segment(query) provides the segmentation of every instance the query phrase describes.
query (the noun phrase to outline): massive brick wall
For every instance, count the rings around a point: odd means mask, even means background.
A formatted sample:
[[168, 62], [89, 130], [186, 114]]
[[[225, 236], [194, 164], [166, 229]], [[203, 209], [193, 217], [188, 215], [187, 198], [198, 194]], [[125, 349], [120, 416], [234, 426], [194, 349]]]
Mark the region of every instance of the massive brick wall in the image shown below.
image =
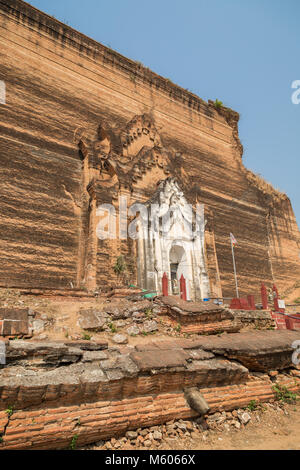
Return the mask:
[[[234, 295], [229, 233], [233, 232], [239, 242], [236, 257], [242, 294], [257, 291], [259, 281], [277, 282], [280, 288], [287, 288], [300, 278], [299, 249], [299, 232], [289, 199], [278, 193], [264, 190], [256, 179], [250, 177], [242, 162], [242, 149], [237, 132], [238, 114], [228, 109], [216, 110], [213, 105], [184, 90], [141, 66], [77, 32], [19, 0], [0, 0], [0, 33], [1, 39], [0, 62], [0, 79], [6, 83], [6, 105], [0, 105], [1, 215], [0, 284], [6, 286], [56, 287], [61, 288], [79, 286], [84, 278], [83, 271], [93, 265], [89, 258], [85, 258], [92, 228], [88, 221], [89, 195], [86, 189], [86, 175], [78, 145], [78, 137], [84, 128], [85, 135], [92, 140], [97, 139], [98, 125], [108, 123], [113, 130], [124, 129], [134, 116], [150, 113], [159, 132], [162, 145], [173, 156], [169, 162], [172, 175], [176, 176], [188, 200], [205, 203], [214, 214], [214, 236], [224, 297]], [[92, 248], [102, 262], [95, 267], [98, 283], [113, 275], [112, 249], [104, 244]], [[158, 171], [154, 179], [149, 178], [138, 185], [145, 198], [152, 194], [159, 175]], [[134, 255], [134, 249], [121, 242], [114, 251]]]

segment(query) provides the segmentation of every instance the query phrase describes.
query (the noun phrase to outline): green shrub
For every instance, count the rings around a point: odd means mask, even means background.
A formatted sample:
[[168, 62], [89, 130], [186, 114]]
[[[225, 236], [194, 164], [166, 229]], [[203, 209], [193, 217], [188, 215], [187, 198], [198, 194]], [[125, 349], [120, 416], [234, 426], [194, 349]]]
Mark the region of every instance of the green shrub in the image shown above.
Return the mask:
[[6, 408], [6, 412], [9, 418], [10, 417], [13, 415], [13, 406], [9, 405], [7, 409]]
[[123, 256], [119, 256], [117, 259], [116, 263], [113, 269], [116, 274], [119, 275], [125, 272], [127, 268], [126, 265], [126, 263]]
[[70, 449], [72, 450], [76, 450], [77, 442], [79, 436], [77, 435], [79, 434], [75, 434], [72, 439], [70, 445]]
[[273, 389], [275, 396], [276, 400], [281, 402], [286, 403], [292, 404], [296, 402], [298, 398], [296, 394], [288, 389], [286, 386], [282, 386], [278, 384], [277, 384], [271, 388]]
[[257, 400], [251, 400], [248, 405], [247, 407], [249, 409], [247, 410], [254, 411], [257, 409], [258, 405], [256, 401]]
[[216, 99], [214, 104], [216, 108], [216, 109], [220, 109], [224, 106], [223, 105], [222, 101], [220, 101], [217, 99]]
[[145, 315], [146, 315], [148, 319], [152, 319], [153, 315], [153, 312], [151, 308], [147, 308], [145, 311]]
[[111, 322], [111, 323], [108, 324], [109, 327], [112, 333], [116, 333], [117, 331], [117, 329], [115, 325]]
[[88, 341], [92, 340], [91, 339], [91, 335], [87, 334], [89, 333], [85, 333], [82, 335], [82, 339]]

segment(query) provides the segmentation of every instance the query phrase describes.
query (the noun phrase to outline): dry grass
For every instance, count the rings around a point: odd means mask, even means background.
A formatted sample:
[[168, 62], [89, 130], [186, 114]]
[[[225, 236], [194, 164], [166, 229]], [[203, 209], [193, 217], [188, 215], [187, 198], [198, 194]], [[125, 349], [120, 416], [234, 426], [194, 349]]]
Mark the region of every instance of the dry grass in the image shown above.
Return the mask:
[[263, 194], [268, 195], [275, 199], [275, 201], [280, 202], [288, 199], [287, 195], [283, 192], [279, 191], [279, 190], [274, 188], [272, 184], [268, 182], [258, 174], [256, 174], [253, 172], [249, 170], [246, 171], [246, 176], [249, 182], [258, 188]]

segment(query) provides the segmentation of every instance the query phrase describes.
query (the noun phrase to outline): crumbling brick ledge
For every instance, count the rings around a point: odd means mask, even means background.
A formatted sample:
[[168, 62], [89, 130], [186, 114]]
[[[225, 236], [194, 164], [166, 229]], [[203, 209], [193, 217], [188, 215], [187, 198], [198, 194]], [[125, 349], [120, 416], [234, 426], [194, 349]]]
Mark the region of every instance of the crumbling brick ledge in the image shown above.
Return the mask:
[[[300, 339], [300, 331], [263, 331], [210, 337], [200, 337], [195, 340], [178, 340], [158, 341], [130, 348], [108, 348], [106, 344], [86, 341], [45, 343], [39, 342], [11, 341], [7, 349], [7, 365], [0, 370], [0, 432], [1, 438], [0, 449], [68, 449], [75, 435], [79, 446], [120, 435], [129, 430], [161, 424], [171, 420], [192, 418], [198, 415], [189, 405], [185, 397], [185, 390], [190, 387], [197, 387], [209, 405], [212, 413], [221, 410], [228, 411], [248, 405], [251, 400], [259, 402], [274, 400], [273, 381], [295, 392], [300, 390], [300, 371], [292, 364], [293, 342]], [[278, 374], [267, 374], [272, 370], [280, 370]]]

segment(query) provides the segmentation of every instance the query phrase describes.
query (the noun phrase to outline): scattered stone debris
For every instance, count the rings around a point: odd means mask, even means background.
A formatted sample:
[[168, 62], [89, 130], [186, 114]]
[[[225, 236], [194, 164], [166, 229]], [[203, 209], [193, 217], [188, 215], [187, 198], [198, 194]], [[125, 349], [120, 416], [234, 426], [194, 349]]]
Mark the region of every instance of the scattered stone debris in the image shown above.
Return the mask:
[[95, 310], [93, 309], [83, 310], [81, 309], [79, 313], [79, 318], [78, 323], [81, 328], [85, 330], [96, 331], [101, 331], [105, 328], [104, 327], [109, 319], [107, 313], [100, 311]]
[[151, 333], [158, 330], [158, 325], [156, 321], [150, 320], [148, 321], [146, 321], [143, 325], [143, 331], [147, 333]]
[[135, 336], [139, 335], [141, 331], [139, 327], [138, 326], [134, 324], [135, 325], [133, 325], [127, 329], [127, 334], [130, 336]]
[[239, 419], [242, 424], [246, 425], [251, 419], [251, 415], [249, 413], [245, 412], [241, 414], [238, 414]]
[[45, 321], [41, 319], [37, 319], [32, 322], [32, 329], [34, 334], [38, 334], [44, 332], [45, 328]]
[[37, 336], [36, 335], [36, 340], [40, 341], [44, 341], [48, 339], [48, 335], [44, 333], [42, 334], [41, 334]]
[[112, 339], [114, 343], [119, 344], [126, 344], [128, 343], [128, 339], [127, 336], [126, 336], [122, 334], [115, 334]]
[[106, 441], [102, 441], [83, 447], [84, 450], [110, 450], [151, 449], [162, 449], [175, 447], [180, 441], [182, 446], [186, 443], [186, 448], [192, 449], [195, 442], [207, 441], [224, 440], [218, 436], [221, 432], [227, 434], [240, 432], [251, 422], [253, 426], [260, 426], [262, 421], [270, 416], [276, 420], [276, 416], [285, 414], [289, 415], [289, 409], [288, 404], [264, 403], [251, 412], [244, 409], [239, 409], [232, 412], [217, 412], [211, 415], [191, 420], [173, 420], [163, 425], [155, 426], [134, 431], [128, 431], [123, 437], [113, 438]]

